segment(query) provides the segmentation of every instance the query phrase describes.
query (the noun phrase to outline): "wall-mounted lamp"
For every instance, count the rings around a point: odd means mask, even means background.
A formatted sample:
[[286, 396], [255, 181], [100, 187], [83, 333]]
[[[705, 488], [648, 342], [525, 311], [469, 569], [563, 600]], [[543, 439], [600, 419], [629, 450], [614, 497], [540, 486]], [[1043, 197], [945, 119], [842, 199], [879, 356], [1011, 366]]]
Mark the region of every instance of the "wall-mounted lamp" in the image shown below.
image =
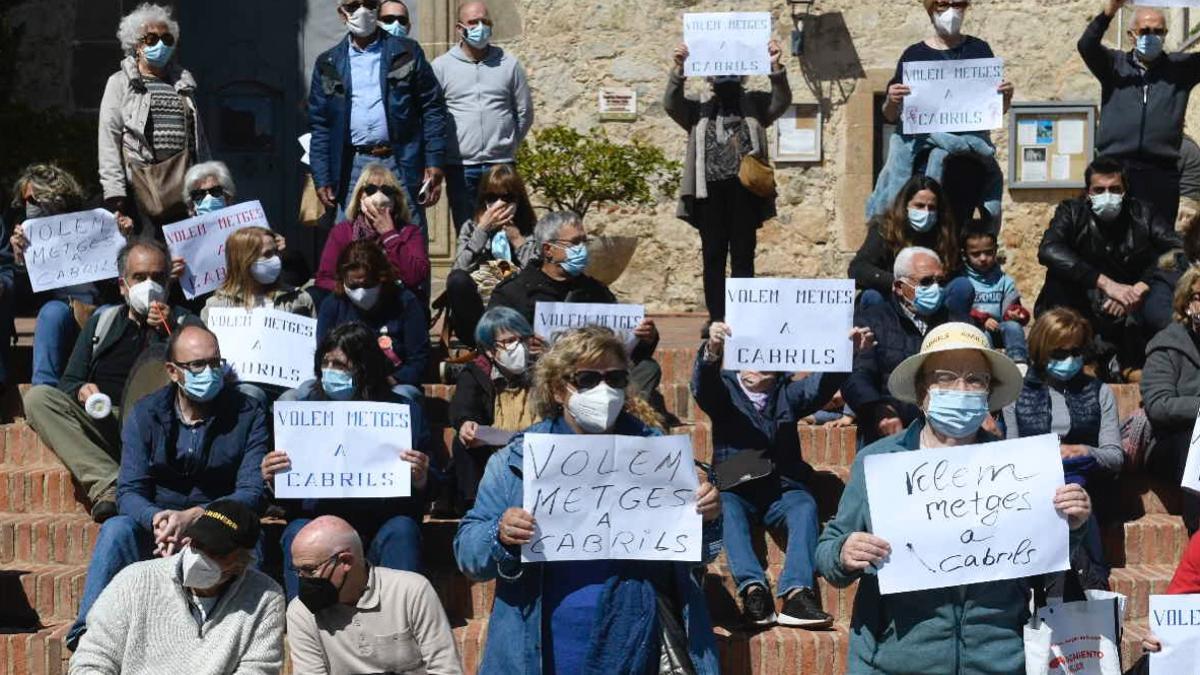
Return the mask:
[[791, 15], [794, 27], [791, 36], [791, 53], [795, 56], [801, 56], [804, 52], [804, 17], [810, 14], [816, 0], [786, 0], [791, 11]]

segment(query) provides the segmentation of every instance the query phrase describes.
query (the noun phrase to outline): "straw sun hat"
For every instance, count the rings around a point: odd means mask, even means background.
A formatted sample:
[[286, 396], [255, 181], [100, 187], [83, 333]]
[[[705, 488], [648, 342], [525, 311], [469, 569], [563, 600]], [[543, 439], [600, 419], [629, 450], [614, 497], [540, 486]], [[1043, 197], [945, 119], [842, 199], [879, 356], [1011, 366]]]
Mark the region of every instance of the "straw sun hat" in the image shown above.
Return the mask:
[[951, 322], [936, 327], [925, 336], [919, 353], [907, 358], [894, 369], [888, 381], [889, 390], [896, 399], [917, 405], [921, 404], [917, 392], [917, 379], [923, 364], [930, 355], [942, 352], [958, 350], [972, 350], [980, 352], [988, 361], [992, 378], [989, 408], [995, 411], [1016, 400], [1023, 386], [1023, 378], [1015, 363], [1006, 356], [990, 347], [988, 339], [980, 329], [967, 323]]

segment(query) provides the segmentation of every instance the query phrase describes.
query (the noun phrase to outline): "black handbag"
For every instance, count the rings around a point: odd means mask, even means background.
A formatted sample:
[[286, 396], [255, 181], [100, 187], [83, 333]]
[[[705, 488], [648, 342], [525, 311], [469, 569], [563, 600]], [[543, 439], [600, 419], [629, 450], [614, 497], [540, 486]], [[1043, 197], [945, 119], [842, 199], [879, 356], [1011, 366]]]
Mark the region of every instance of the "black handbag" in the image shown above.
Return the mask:
[[769, 477], [775, 473], [775, 465], [768, 450], [762, 449], [749, 449], [741, 451], [717, 465], [715, 469], [717, 487], [723, 491], [729, 490], [756, 481]]

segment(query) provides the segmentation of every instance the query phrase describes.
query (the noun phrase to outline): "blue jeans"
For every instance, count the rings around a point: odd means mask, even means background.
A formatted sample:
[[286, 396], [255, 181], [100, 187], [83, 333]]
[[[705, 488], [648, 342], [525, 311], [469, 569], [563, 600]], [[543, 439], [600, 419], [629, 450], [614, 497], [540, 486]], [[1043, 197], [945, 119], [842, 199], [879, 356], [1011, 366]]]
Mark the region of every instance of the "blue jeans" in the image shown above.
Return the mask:
[[870, 307], [883, 304], [888, 300], [878, 291], [874, 289], [865, 289], [860, 293], [857, 310], [864, 310]]
[[[386, 519], [368, 540], [368, 529], [359, 523], [351, 523], [364, 539], [367, 560], [372, 564], [391, 569], [419, 572], [421, 567], [420, 552], [420, 520], [403, 514]], [[281, 544], [283, 555], [283, 567], [284, 587], [288, 601], [296, 597], [298, 592], [298, 575], [292, 563], [291, 545], [299, 531], [313, 519], [299, 518], [288, 523], [281, 536]]]
[[948, 281], [943, 290], [944, 296], [944, 305], [948, 312], [949, 321], [971, 323], [970, 312], [974, 303], [975, 295], [974, 287], [968, 278], [961, 276]]
[[479, 185], [483, 176], [494, 164], [479, 164], [475, 165], [446, 165], [445, 170], [446, 192], [456, 233], [461, 229], [463, 223], [474, 216], [478, 199]]
[[424, 208], [418, 201], [419, 184], [415, 186], [408, 185], [399, 171], [394, 157], [377, 157], [356, 153], [353, 157], [351, 172], [345, 193], [346, 202], [342, 205], [343, 211], [339, 212], [338, 219], [344, 219], [344, 209], [348, 206], [354, 190], [364, 168], [370, 163], [380, 163], [387, 167], [406, 190], [409, 210], [411, 214], [412, 222], [420, 228], [425, 241], [428, 247], [428, 233], [426, 220], [424, 216]]
[[129, 565], [151, 557], [154, 543], [152, 533], [144, 529], [131, 516], [117, 515], [104, 522], [100, 529], [88, 567], [78, 617], [67, 634], [67, 643], [72, 649], [86, 629], [87, 614], [104, 589], [119, 572]]
[[1023, 327], [1015, 321], [1004, 321], [999, 323], [999, 329], [989, 335], [994, 348], [998, 346], [1003, 346], [1006, 354], [1010, 359], [1020, 363], [1027, 363], [1029, 359], [1028, 347]]
[[37, 315], [34, 335], [32, 384], [37, 385], [43, 384], [53, 386], [58, 384], [80, 331], [69, 304], [65, 299], [51, 299], [43, 305]]
[[[814, 583], [814, 559], [819, 530], [817, 504], [805, 484], [781, 477], [779, 488], [768, 485], [747, 485], [745, 491], [749, 496], [730, 491], [721, 492], [723, 516], [723, 535], [728, 562], [739, 592], [752, 584], [767, 586], [765, 574], [752, 546], [751, 525], [761, 520], [768, 528], [785, 528], [787, 536], [787, 550], [782, 572], [777, 582], [776, 593], [781, 597], [802, 587], [812, 588]], [[751, 493], [756, 487], [762, 494]], [[765, 479], [759, 483], [767, 483], [772, 479]]]

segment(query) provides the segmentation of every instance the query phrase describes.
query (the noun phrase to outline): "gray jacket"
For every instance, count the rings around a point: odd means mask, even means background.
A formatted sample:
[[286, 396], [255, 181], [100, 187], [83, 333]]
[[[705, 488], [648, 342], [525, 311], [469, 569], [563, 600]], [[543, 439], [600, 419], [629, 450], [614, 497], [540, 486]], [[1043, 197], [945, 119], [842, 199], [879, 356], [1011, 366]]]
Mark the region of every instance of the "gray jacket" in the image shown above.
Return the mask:
[[448, 136], [457, 137], [457, 143], [447, 143], [446, 163], [473, 165], [514, 161], [518, 147], [532, 126], [534, 117], [532, 97], [525, 72], [517, 59], [497, 46], [490, 46], [482, 61], [474, 62], [459, 45], [432, 61], [432, 69], [443, 90], [447, 109], [450, 113]]
[[[473, 218], [464, 223], [459, 232], [457, 252], [453, 266], [454, 270], [473, 272], [485, 262], [493, 259], [491, 252], [491, 242], [495, 233], [478, 228]], [[541, 247], [531, 232], [525, 239], [524, 244], [513, 251], [514, 263], [518, 268], [523, 268], [538, 256]]]
[[[1096, 446], [1087, 446], [1089, 453], [1102, 468], [1114, 474], [1120, 473], [1124, 463], [1124, 453], [1121, 442], [1119, 412], [1115, 396], [1109, 384], [1100, 384], [1098, 398], [1100, 410], [1100, 427]], [[1053, 386], [1047, 386], [1051, 407], [1051, 432], [1060, 436], [1066, 435], [1071, 430], [1071, 419], [1066, 400], [1062, 393]], [[1015, 401], [1004, 408], [1003, 413], [1006, 430], [1006, 439], [1020, 438]]]
[[[125, 157], [142, 164], [154, 163], [154, 153], [147, 136], [151, 99], [133, 56], [127, 56], [122, 60], [119, 70], [108, 79], [100, 106], [98, 138], [98, 161], [100, 181], [105, 199], [128, 196], [129, 167]], [[195, 162], [208, 161], [209, 151], [195, 101], [196, 82], [189, 72], [172, 61], [165, 74], [164, 81], [173, 85], [182, 98], [194, 122], [193, 129], [196, 152]]]
[[1143, 405], [1156, 437], [1179, 431], [1190, 432], [1200, 409], [1200, 353], [1190, 331], [1178, 322], [1172, 322], [1149, 342], [1142, 380], [1140, 385]]

